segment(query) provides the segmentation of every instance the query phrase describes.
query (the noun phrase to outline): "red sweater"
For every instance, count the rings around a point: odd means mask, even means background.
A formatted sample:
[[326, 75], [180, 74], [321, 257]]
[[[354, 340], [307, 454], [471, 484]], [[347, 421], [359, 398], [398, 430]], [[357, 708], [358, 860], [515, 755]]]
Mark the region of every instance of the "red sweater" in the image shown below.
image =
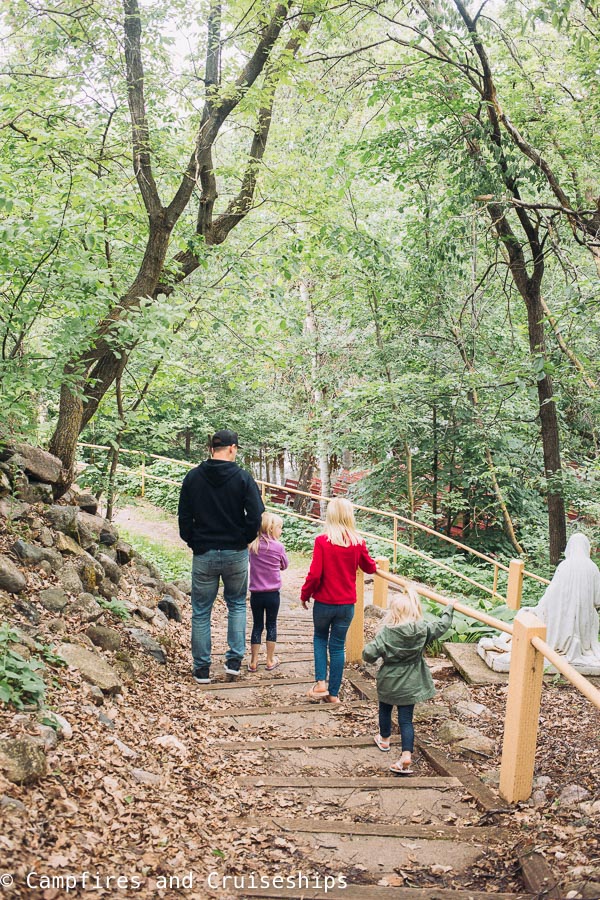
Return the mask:
[[313, 597], [315, 601], [331, 604], [356, 604], [356, 574], [359, 567], [366, 573], [375, 573], [376, 564], [369, 554], [365, 542], [347, 547], [331, 544], [326, 535], [319, 535], [315, 540], [313, 555], [310, 568], [301, 591], [301, 599], [304, 603]]

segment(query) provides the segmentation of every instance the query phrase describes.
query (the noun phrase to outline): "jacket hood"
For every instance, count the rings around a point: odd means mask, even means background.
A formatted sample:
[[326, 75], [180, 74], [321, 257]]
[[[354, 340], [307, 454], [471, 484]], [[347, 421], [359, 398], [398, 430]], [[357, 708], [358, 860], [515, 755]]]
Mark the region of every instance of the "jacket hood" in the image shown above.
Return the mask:
[[428, 631], [426, 622], [422, 620], [418, 622], [411, 622], [398, 626], [393, 627], [385, 626], [383, 631], [386, 647], [386, 661], [397, 660], [409, 660], [418, 658], [422, 655], [427, 639]]
[[211, 458], [203, 462], [199, 467], [199, 474], [207, 480], [213, 487], [218, 488], [228, 482], [242, 471], [236, 463], [223, 460], [216, 460]]

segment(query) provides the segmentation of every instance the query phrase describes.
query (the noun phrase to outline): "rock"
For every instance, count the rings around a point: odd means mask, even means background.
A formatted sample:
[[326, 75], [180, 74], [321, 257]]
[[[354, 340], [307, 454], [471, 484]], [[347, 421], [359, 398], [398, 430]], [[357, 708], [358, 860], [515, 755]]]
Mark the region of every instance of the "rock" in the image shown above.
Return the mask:
[[496, 742], [479, 733], [475, 733], [462, 740], [457, 743], [456, 747], [460, 750], [461, 754], [474, 758], [478, 758], [482, 756], [491, 757], [496, 753]]
[[118, 589], [116, 585], [109, 578], [103, 577], [97, 587], [99, 594], [104, 598], [108, 600], [114, 599], [117, 597]]
[[53, 722], [55, 730], [62, 739], [69, 740], [73, 737], [73, 731], [72, 727], [66, 718], [55, 712], [45, 712], [40, 714], [40, 718], [52, 721]]
[[120, 648], [122, 640], [120, 633], [114, 629], [107, 626], [91, 625], [86, 630], [87, 635], [95, 645], [104, 650], [111, 651], [115, 651]]
[[77, 516], [78, 511], [75, 507], [56, 504], [49, 507], [45, 512], [46, 517], [52, 525], [54, 529], [75, 539], [78, 539]]
[[169, 595], [165, 595], [158, 603], [158, 609], [162, 611], [168, 620], [172, 620], [180, 623], [182, 620], [181, 612], [175, 600]]
[[91, 700], [96, 706], [101, 706], [104, 702], [104, 696], [101, 690], [95, 685], [90, 684], [86, 687], [88, 687], [88, 693]]
[[104, 611], [102, 607], [96, 600], [92, 594], [85, 592], [80, 594], [74, 602], [70, 604], [68, 611], [69, 615], [74, 615], [84, 622], [93, 622], [100, 618]]
[[124, 757], [132, 759], [136, 758], [140, 754], [115, 737], [113, 740], [114, 744]]
[[24, 443], [11, 443], [8, 445], [9, 457], [12, 465], [22, 468], [38, 481], [54, 485], [60, 478], [62, 466], [61, 459], [37, 447]]
[[12, 494], [12, 487], [9, 479], [6, 473], [0, 470], [0, 498]]
[[443, 699], [447, 702], [456, 703], [459, 701], [471, 701], [471, 694], [468, 687], [461, 681], [456, 681], [444, 688], [441, 692]]
[[0, 770], [9, 781], [18, 784], [28, 784], [36, 781], [47, 773], [46, 757], [40, 741], [27, 735], [17, 739], [7, 738], [0, 740]]
[[159, 775], [137, 768], [133, 768], [130, 770], [132, 776], [135, 781], [141, 784], [151, 786], [158, 786], [162, 784], [163, 778]]
[[27, 543], [20, 539], [11, 548], [14, 553], [24, 562], [28, 565], [35, 566], [40, 564], [43, 560], [48, 562], [52, 567], [52, 571], [57, 571], [63, 566], [63, 560], [60, 554], [55, 549], [42, 547]]
[[187, 595], [191, 595], [191, 581], [187, 579], [182, 579], [175, 582], [174, 583], [183, 593]]
[[476, 702], [460, 701], [454, 705], [454, 708], [458, 714], [473, 718], [477, 718], [488, 719], [492, 717], [492, 712], [484, 705]]
[[587, 878], [585, 881], [566, 885], [563, 891], [564, 895], [567, 900], [596, 900], [600, 895], [600, 881], [591, 881]]
[[41, 619], [41, 615], [39, 611], [32, 603], [25, 599], [19, 597], [14, 599], [13, 608], [16, 612], [18, 612], [34, 625], [38, 625]]
[[175, 584], [171, 583], [165, 583], [164, 590], [165, 594], [169, 596], [173, 599], [179, 604], [183, 604], [187, 601], [187, 597]]
[[80, 595], [83, 591], [83, 585], [76, 568], [69, 564], [64, 566], [58, 574], [58, 579], [63, 589], [71, 594]]
[[115, 727], [115, 722], [107, 715], [101, 710], [95, 710], [99, 722], [104, 725], [112, 731]]
[[415, 722], [423, 722], [438, 718], [450, 719], [450, 711], [449, 707], [445, 705], [426, 702], [428, 703], [420, 703], [415, 706], [414, 715]]
[[152, 625], [162, 631], [168, 628], [169, 621], [167, 617], [158, 607], [154, 614], [152, 621]]
[[146, 621], [151, 623], [154, 618], [155, 614], [154, 610], [142, 605], [138, 605], [136, 608], [139, 615]]
[[77, 505], [82, 510], [92, 515], [96, 515], [98, 507], [98, 502], [94, 496], [88, 491], [80, 489], [77, 484], [73, 484], [62, 498], [68, 503]]
[[121, 572], [118, 564], [104, 553], [99, 552], [96, 556], [97, 561], [102, 565], [106, 577], [113, 581], [115, 585], [119, 584], [121, 577]]
[[163, 649], [154, 638], [141, 628], [127, 628], [129, 634], [142, 648], [145, 652], [152, 656], [155, 660], [161, 664], [166, 664], [166, 656]]
[[0, 810], [4, 810], [8, 812], [13, 811], [26, 812], [26, 807], [22, 802], [16, 798], [11, 797], [7, 795], [2, 795], [0, 798]]
[[39, 564], [37, 568], [41, 572], [47, 576], [53, 575], [53, 570], [51, 565], [48, 561], [42, 560]]
[[32, 481], [27, 484], [27, 486], [15, 492], [19, 499], [31, 504], [41, 503], [46, 504], [52, 503], [53, 499], [52, 487], [48, 484]]
[[148, 588], [152, 590], [158, 590], [159, 588], [160, 580], [150, 575], [141, 574], [138, 580], [141, 585]]
[[80, 554], [73, 558], [73, 562], [83, 582], [84, 578], [83, 571], [90, 566], [95, 574], [95, 581], [99, 583], [104, 576], [104, 570], [99, 562], [90, 554], [86, 551], [82, 551]]
[[51, 612], [60, 613], [64, 609], [68, 602], [68, 598], [66, 594], [63, 590], [56, 588], [48, 588], [40, 592], [40, 601], [44, 608]]
[[0, 517], [13, 521], [14, 521], [24, 518], [30, 509], [30, 505], [26, 503], [23, 503], [12, 497], [5, 497], [0, 500]]
[[372, 604], [367, 604], [364, 609], [364, 617], [372, 619], [381, 619], [386, 615], [386, 610]]
[[590, 797], [589, 791], [583, 787], [575, 784], [569, 784], [562, 789], [557, 800], [559, 806], [572, 806], [586, 800]]
[[76, 556], [83, 556], [86, 552], [76, 540], [70, 536], [62, 532], [59, 532], [56, 537], [55, 546], [58, 551], [64, 554], [70, 554]]
[[97, 686], [104, 692], [110, 694], [120, 692], [122, 688], [122, 683], [114, 669], [97, 653], [74, 644], [63, 643], [59, 645], [57, 652], [70, 666], [80, 671], [84, 679]]
[[56, 731], [50, 725], [38, 725], [38, 731], [43, 745], [46, 750], [50, 750], [55, 749], [58, 744], [58, 739]]
[[121, 540], [120, 540], [115, 544], [116, 556], [116, 560], [119, 565], [123, 566], [129, 563], [133, 557], [133, 549], [131, 545]]
[[456, 720], [447, 719], [440, 727], [437, 733], [438, 738], [445, 743], [453, 744], [471, 737], [479, 736], [479, 732], [474, 729], [464, 725]]
[[43, 547], [48, 548], [54, 546], [54, 538], [51, 530], [47, 526], [42, 526], [41, 530], [40, 528], [39, 540]]
[[[101, 517], [84, 512], [77, 512], [77, 521], [80, 537], [89, 540], [110, 545], [118, 543], [118, 534], [116, 528], [107, 520]], [[83, 539], [81, 544], [85, 546]]]
[[500, 768], [494, 768], [484, 772], [479, 776], [484, 783], [493, 785], [498, 786], [500, 782]]
[[68, 629], [67, 624], [64, 619], [58, 618], [48, 623], [47, 628], [52, 634], [61, 635], [65, 634]]
[[530, 805], [536, 808], [539, 808], [545, 805], [547, 801], [545, 791], [541, 790], [534, 790], [531, 796], [530, 801]]
[[18, 594], [25, 589], [27, 585], [27, 581], [25, 577], [14, 563], [6, 556], [0, 554], [0, 588], [14, 594]]
[[552, 779], [547, 776], [539, 776], [534, 778], [533, 784], [535, 788], [538, 788], [542, 790], [546, 790], [548, 788], [552, 785]]
[[115, 653], [115, 665], [126, 678], [132, 678], [136, 676], [136, 667], [130, 655], [126, 651], [120, 650]]
[[157, 746], [170, 750], [174, 750], [184, 756], [188, 755], [188, 749], [175, 735], [163, 735], [152, 739], [151, 743]]

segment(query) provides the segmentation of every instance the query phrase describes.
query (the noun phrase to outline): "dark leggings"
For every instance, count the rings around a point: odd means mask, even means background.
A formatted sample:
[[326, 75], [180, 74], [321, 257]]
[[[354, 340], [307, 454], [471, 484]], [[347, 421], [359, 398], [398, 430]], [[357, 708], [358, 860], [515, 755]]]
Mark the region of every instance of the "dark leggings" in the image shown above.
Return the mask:
[[251, 634], [251, 644], [260, 644], [263, 631], [265, 627], [265, 615], [266, 617], [266, 640], [269, 642], [275, 642], [277, 638], [277, 619], [280, 603], [280, 591], [265, 591], [263, 592], [251, 592], [250, 598], [250, 602], [253, 619], [253, 626]]
[[[414, 704], [412, 705], [398, 706], [398, 719], [401, 738], [402, 751], [407, 751], [412, 753], [414, 749], [414, 735], [413, 720]], [[391, 730], [393, 705], [379, 701], [379, 728], [380, 736], [384, 739], [388, 739], [391, 735]]]

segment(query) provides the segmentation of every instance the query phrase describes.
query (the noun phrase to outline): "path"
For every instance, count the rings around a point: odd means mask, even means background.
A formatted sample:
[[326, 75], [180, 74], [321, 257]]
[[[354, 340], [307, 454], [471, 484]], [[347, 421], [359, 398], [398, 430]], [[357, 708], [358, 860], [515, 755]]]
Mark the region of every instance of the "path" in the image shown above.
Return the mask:
[[[244, 818], [232, 818], [232, 824], [249, 833], [273, 822], [281, 833], [281, 847], [301, 848], [303, 870], [321, 875], [321, 883], [316, 886], [313, 879], [283, 891], [275, 886], [244, 889], [242, 896], [266, 898], [284, 897], [311, 900], [478, 900], [490, 896], [506, 900], [533, 896], [526, 892], [490, 894], [470, 887], [481, 873], [480, 863], [488, 856], [512, 855], [512, 840], [508, 829], [477, 823], [499, 805], [498, 797], [464, 767], [423, 744], [416, 755], [416, 775], [409, 778], [394, 777], [387, 768], [396, 755], [381, 753], [373, 743], [376, 715], [373, 685], [355, 670], [347, 668], [342, 707], [308, 703], [304, 694], [312, 682], [311, 626], [305, 612], [284, 595], [279, 622], [278, 646], [283, 665], [274, 676], [264, 672], [264, 660], [256, 675], [245, 673], [240, 681], [222, 681], [197, 688], [220, 702], [211, 714], [222, 721], [225, 737], [214, 745], [223, 751], [223, 765], [238, 773], [239, 798], [246, 813]], [[215, 667], [214, 677], [226, 679]]]
[[[513, 851], [519, 835], [495, 824], [499, 798], [467, 769], [422, 742], [416, 749], [414, 777], [402, 778], [389, 773], [389, 764], [396, 758], [397, 736], [391, 754], [382, 754], [372, 742], [376, 727], [375, 686], [355, 669], [347, 666], [340, 707], [306, 702], [306, 691], [313, 682], [311, 617], [299, 605], [298, 598], [304, 570], [296, 564], [284, 573], [278, 640], [281, 668], [271, 675], [264, 670], [264, 657], [257, 674], [244, 673], [238, 681], [227, 677], [222, 670], [226, 620], [219, 602], [213, 622], [213, 684], [186, 686], [186, 694], [203, 693], [211, 697], [211, 718], [220, 722], [221, 739], [208, 741], [221, 755], [223, 769], [236, 775], [238, 787], [234, 809], [244, 813], [230, 816], [231, 825], [260, 846], [264, 828], [276, 826], [282, 858], [299, 860], [296, 884], [276, 885], [264, 871], [265, 883], [248, 878], [229, 896], [307, 900], [477, 900], [492, 896], [500, 900], [523, 900], [534, 897], [511, 872], [511, 892], [498, 892], [498, 873], [519, 868]], [[163, 515], [160, 522], [151, 519], [153, 508], [143, 505], [120, 510], [116, 522], [147, 537], [180, 545], [175, 518]], [[421, 715], [435, 716], [435, 706], [429, 703]], [[492, 892], [485, 891], [486, 877], [491, 878]]]

